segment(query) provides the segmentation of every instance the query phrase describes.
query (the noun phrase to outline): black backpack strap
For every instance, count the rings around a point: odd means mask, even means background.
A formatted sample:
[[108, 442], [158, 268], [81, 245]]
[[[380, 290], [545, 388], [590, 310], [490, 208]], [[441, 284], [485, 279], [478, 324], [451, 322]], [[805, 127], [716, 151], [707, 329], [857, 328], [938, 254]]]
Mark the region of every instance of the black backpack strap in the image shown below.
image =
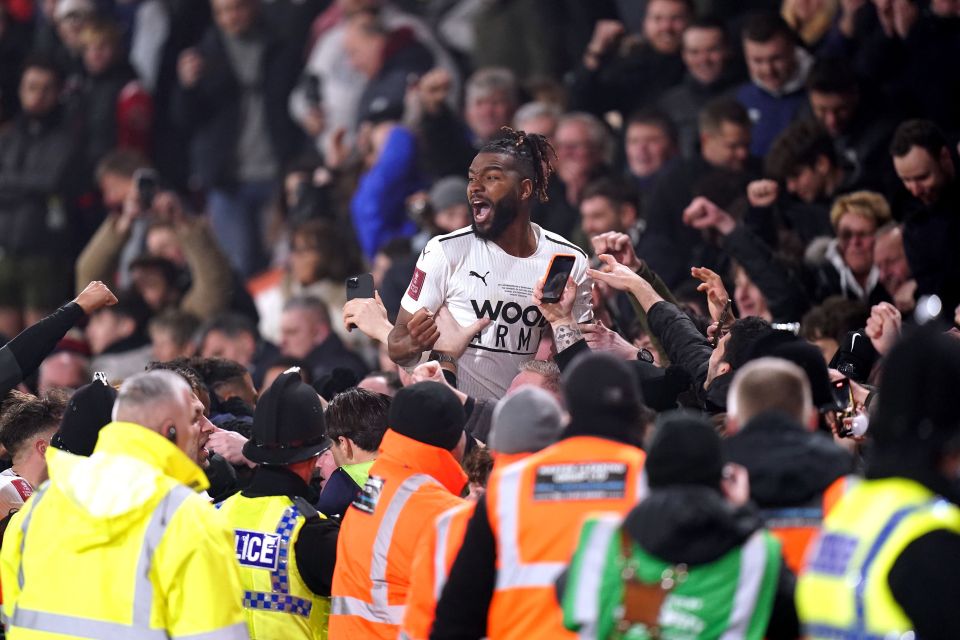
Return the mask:
[[293, 502], [302, 516], [308, 521], [316, 519], [319, 520], [321, 516], [317, 509], [307, 500], [301, 496], [297, 496], [293, 498]]

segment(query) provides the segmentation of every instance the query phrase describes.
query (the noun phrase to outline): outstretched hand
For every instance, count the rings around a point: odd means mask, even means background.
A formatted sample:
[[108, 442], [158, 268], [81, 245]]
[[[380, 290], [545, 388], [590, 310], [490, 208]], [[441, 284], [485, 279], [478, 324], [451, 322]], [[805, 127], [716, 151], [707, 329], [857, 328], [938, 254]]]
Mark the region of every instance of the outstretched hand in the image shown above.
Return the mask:
[[603, 254], [598, 256], [602, 264], [601, 269], [588, 269], [587, 275], [594, 279], [605, 283], [611, 287], [620, 291], [627, 291], [641, 283], [647, 282], [628, 267], [620, 263], [612, 256], [608, 254]]
[[704, 267], [693, 267], [691, 270], [691, 275], [702, 282], [697, 288], [698, 291], [706, 294], [707, 298], [710, 316], [714, 322], [719, 322], [724, 309], [730, 298], [728, 293], [719, 275], [708, 268]]
[[491, 323], [491, 319], [487, 317], [482, 318], [466, 326], [461, 326], [445, 305], [438, 310], [435, 319], [435, 323], [439, 331], [439, 336], [433, 350], [457, 359], [461, 357], [475, 336], [482, 331]]

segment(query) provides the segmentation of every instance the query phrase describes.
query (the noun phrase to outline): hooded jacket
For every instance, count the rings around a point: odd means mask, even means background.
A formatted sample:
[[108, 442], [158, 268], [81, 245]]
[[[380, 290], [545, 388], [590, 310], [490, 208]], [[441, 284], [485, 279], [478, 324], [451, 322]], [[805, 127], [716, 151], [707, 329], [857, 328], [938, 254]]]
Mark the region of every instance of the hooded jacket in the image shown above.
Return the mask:
[[[667, 562], [692, 566], [713, 562], [742, 544], [763, 525], [761, 518], [750, 505], [736, 509], [727, 503], [716, 489], [699, 486], [671, 486], [651, 491], [650, 495], [626, 516], [623, 527], [644, 551]], [[786, 567], [782, 566], [766, 638], [796, 638], [800, 633], [793, 601], [795, 578]]]
[[[45, 617], [68, 618], [64, 632], [84, 635], [83, 626], [93, 626], [92, 637], [127, 637], [146, 630], [161, 631], [173, 638], [208, 633], [219, 638], [246, 638], [232, 531], [206, 500], [187, 489], [202, 490], [208, 486], [202, 470], [171, 442], [144, 427], [115, 421], [102, 429], [93, 456], [86, 458], [48, 447], [46, 456], [51, 478], [12, 519], [0, 557], [0, 573], [4, 587], [4, 611], [19, 638], [47, 637], [28, 630], [46, 622]], [[110, 626], [109, 634], [100, 626]], [[35, 621], [25, 620], [32, 613]]]
[[850, 455], [822, 434], [808, 431], [785, 414], [771, 411], [756, 416], [739, 432], [723, 441], [724, 452], [728, 460], [746, 466], [750, 476], [751, 499], [761, 508], [769, 508], [802, 505], [816, 499], [837, 479], [853, 472], [853, 461]]

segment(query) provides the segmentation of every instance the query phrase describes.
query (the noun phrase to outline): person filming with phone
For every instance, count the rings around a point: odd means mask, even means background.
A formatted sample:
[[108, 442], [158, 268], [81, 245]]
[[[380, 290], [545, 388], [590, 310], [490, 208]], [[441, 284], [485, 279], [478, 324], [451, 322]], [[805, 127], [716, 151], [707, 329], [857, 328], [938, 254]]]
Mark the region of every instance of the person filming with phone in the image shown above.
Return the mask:
[[[480, 399], [502, 397], [521, 364], [536, 357], [549, 324], [531, 298], [538, 281], [555, 279], [564, 284], [569, 276], [578, 286], [573, 313], [580, 322], [592, 319], [586, 254], [565, 239], [530, 222], [533, 202], [546, 200], [547, 183], [553, 170], [551, 158], [554, 152], [544, 137], [505, 128], [503, 136], [486, 144], [469, 168], [467, 195], [472, 213], [472, 226], [431, 239], [421, 253], [394, 326], [388, 337], [389, 356], [400, 365], [411, 365], [426, 351], [433, 349], [440, 335], [433, 316], [444, 305], [460, 325], [467, 326], [487, 318], [489, 324], [473, 338], [457, 365], [460, 390]], [[564, 290], [561, 284], [556, 297]]]

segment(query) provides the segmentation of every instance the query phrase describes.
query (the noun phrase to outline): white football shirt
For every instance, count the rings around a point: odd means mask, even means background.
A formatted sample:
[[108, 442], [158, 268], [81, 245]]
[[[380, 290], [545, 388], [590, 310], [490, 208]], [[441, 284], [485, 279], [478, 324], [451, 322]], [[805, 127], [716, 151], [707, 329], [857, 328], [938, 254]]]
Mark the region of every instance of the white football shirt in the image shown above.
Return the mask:
[[531, 256], [523, 258], [508, 255], [495, 242], [480, 240], [470, 227], [432, 238], [421, 253], [407, 291], [400, 305], [411, 314], [424, 307], [434, 313], [445, 304], [459, 324], [466, 326], [483, 317], [491, 318], [491, 322], [472, 342], [458, 363], [458, 384], [461, 391], [479, 399], [501, 398], [518, 371], [519, 364], [535, 358], [542, 337], [549, 325], [533, 302], [532, 295], [537, 282], [544, 277], [554, 254], [574, 255], [576, 259], [571, 276], [578, 285], [574, 315], [581, 323], [592, 319], [591, 296], [592, 281], [587, 277], [587, 256], [582, 250], [560, 236], [544, 230], [534, 223], [533, 229], [537, 237], [537, 248]]

